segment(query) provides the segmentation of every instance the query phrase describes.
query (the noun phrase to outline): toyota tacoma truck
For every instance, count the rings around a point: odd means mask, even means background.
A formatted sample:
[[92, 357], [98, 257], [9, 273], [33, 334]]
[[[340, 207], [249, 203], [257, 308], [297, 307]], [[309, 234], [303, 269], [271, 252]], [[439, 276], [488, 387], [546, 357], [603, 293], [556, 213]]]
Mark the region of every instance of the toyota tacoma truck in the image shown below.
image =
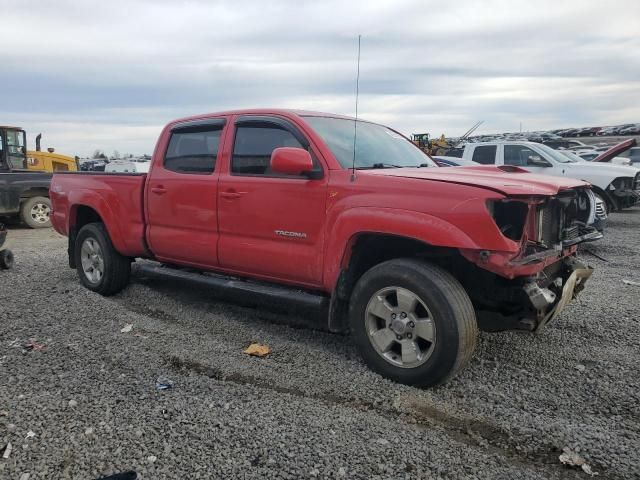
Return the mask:
[[[640, 201], [640, 169], [632, 167], [597, 162], [577, 161], [560, 152], [540, 143], [523, 141], [499, 141], [493, 142], [468, 143], [464, 147], [462, 155], [463, 160], [486, 165], [509, 165], [521, 167], [533, 173], [578, 179], [591, 183], [593, 191], [605, 204], [607, 211], [614, 211], [632, 207]], [[615, 156], [615, 150], [606, 155], [601, 156], [601, 160]]]
[[396, 381], [424, 387], [443, 383], [471, 359], [479, 328], [491, 331], [514, 329], [536, 331], [555, 318], [583, 287], [592, 270], [577, 259], [578, 244], [602, 237], [592, 226], [595, 202], [589, 184], [578, 180], [535, 175], [513, 166], [480, 166], [442, 169], [404, 136], [382, 125], [330, 114], [283, 110], [240, 110], [186, 118], [170, 122], [159, 136], [148, 173], [54, 173], [50, 191], [53, 227], [68, 238], [69, 263], [85, 287], [102, 295], [114, 295], [128, 284], [133, 260], [139, 259], [135, 273], [158, 275], [252, 296], [294, 302], [326, 310], [329, 331], [349, 331], [364, 360], [372, 369]]

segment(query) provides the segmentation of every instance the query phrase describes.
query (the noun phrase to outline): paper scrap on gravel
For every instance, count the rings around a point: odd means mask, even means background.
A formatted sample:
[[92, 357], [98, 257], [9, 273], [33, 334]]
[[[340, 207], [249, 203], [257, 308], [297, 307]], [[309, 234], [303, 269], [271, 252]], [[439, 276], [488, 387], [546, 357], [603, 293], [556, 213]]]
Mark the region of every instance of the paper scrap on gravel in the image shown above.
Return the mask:
[[127, 333], [131, 331], [133, 327], [133, 324], [127, 324], [119, 331], [122, 333]]
[[263, 345], [256, 343], [251, 343], [243, 352], [251, 356], [264, 357], [268, 355], [271, 351], [269, 347], [265, 345]]
[[624, 279], [623, 282], [624, 284], [634, 286], [640, 286], [640, 282], [637, 282], [629, 280]]
[[591, 476], [596, 476], [599, 474], [593, 471], [590, 466], [586, 463], [585, 459], [575, 452], [566, 447], [565, 447], [562, 454], [559, 456], [559, 460], [564, 464], [570, 466], [580, 467], [584, 472]]
[[9, 442], [8, 442], [4, 450], [4, 452], [2, 456], [3, 459], [8, 459], [11, 453], [12, 449], [12, 444]]

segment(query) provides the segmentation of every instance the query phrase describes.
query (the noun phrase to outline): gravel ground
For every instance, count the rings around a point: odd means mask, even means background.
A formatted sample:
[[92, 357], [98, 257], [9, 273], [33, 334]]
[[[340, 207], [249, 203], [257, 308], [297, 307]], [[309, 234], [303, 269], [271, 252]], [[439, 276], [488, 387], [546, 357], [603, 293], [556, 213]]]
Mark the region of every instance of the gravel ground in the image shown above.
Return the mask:
[[[0, 273], [0, 453], [8, 441], [13, 446], [8, 459], [0, 458], [0, 478], [17, 479], [30, 472], [29, 480], [67, 478], [88, 479], [132, 469], [143, 479], [208, 478], [442, 478], [497, 479], [589, 478], [582, 470], [562, 465], [558, 458], [565, 447], [579, 454], [601, 478], [640, 478], [640, 348], [639, 286], [623, 284], [623, 279], [640, 282], [640, 208], [612, 215], [606, 239], [588, 246], [582, 255], [596, 270], [583, 295], [539, 336], [521, 333], [482, 334], [475, 358], [466, 370], [442, 388], [422, 390], [392, 383], [367, 370], [346, 336], [328, 334], [314, 316], [237, 305], [215, 296], [214, 291], [134, 274], [132, 285], [116, 297], [103, 298], [82, 288], [66, 263], [66, 240], [50, 230], [13, 229], [10, 235], [18, 263], [14, 271]], [[273, 353], [265, 358], [248, 357], [241, 351], [253, 341], [268, 344]], [[24, 350], [23, 345], [31, 340], [46, 345], [43, 349]], [[158, 378], [171, 380], [172, 389], [155, 389]], [[134, 325], [129, 333], [120, 331], [126, 324]]]

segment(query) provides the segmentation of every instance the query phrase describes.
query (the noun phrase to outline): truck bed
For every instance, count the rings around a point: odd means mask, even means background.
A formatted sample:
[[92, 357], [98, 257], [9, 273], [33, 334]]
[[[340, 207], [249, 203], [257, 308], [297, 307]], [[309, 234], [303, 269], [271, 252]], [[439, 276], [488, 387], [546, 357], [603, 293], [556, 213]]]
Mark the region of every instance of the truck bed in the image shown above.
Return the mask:
[[[69, 232], [69, 223], [74, 223], [77, 215], [91, 215], [91, 207], [96, 211], [105, 212], [110, 218], [104, 220], [114, 246], [124, 255], [133, 256], [147, 256], [148, 252], [145, 245], [145, 227], [143, 205], [143, 196], [146, 174], [142, 173], [80, 172], [56, 172], [51, 182], [50, 195], [55, 208], [51, 216], [53, 226], [59, 233], [72, 237], [75, 232]], [[76, 207], [70, 208], [70, 205], [86, 205], [80, 210]]]

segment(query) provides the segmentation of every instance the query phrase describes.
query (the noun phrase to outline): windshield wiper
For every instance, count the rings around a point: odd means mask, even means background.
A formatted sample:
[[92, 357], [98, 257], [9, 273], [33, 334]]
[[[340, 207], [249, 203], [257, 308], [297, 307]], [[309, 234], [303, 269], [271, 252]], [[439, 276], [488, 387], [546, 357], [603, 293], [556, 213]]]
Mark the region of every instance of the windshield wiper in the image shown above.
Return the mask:
[[423, 163], [418, 166], [419, 168], [423, 168], [430, 167], [433, 165], [427, 163]]
[[403, 166], [387, 163], [375, 163], [370, 166], [357, 167], [357, 169], [375, 169], [394, 168], [403, 168]]

